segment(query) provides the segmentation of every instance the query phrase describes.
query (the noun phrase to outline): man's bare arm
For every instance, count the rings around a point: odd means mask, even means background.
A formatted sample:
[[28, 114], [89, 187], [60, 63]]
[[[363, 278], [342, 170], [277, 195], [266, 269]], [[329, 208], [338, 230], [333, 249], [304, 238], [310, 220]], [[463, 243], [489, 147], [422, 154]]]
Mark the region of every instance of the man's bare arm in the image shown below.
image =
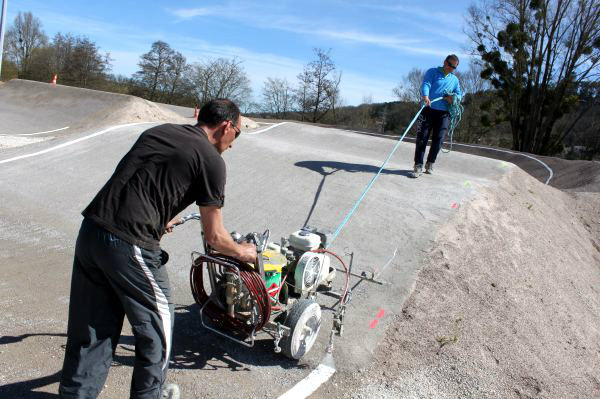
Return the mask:
[[234, 241], [223, 225], [223, 221], [221, 209], [217, 207], [208, 206], [206, 207], [200, 207], [200, 211], [204, 234], [204, 238], [211, 247], [223, 254], [234, 257], [245, 262], [255, 262], [257, 256], [255, 244], [245, 243], [239, 244]]
[[178, 222], [180, 222], [181, 218], [178, 216], [177, 216], [172, 219], [172, 220], [168, 222], [166, 227], [165, 229], [165, 233], [170, 233], [174, 230], [173, 229]]

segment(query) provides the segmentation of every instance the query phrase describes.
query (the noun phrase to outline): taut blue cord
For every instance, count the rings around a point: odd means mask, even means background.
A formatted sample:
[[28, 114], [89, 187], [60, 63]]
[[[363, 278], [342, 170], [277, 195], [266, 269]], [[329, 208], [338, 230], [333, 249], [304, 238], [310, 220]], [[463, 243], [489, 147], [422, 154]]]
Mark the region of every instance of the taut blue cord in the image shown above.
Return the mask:
[[[425, 107], [424, 103], [409, 125], [392, 150], [387, 158], [383, 163], [375, 176], [371, 180], [351, 210], [346, 216], [342, 222], [337, 228], [335, 232], [332, 236], [330, 240], [328, 240], [327, 246], [330, 246], [335, 240], [343, 228], [347, 223], [362, 201], [365, 196], [381, 173], [384, 168], [395, 152], [404, 138], [415, 122]], [[443, 99], [443, 97], [439, 97], [431, 101], [431, 103], [438, 101]]]

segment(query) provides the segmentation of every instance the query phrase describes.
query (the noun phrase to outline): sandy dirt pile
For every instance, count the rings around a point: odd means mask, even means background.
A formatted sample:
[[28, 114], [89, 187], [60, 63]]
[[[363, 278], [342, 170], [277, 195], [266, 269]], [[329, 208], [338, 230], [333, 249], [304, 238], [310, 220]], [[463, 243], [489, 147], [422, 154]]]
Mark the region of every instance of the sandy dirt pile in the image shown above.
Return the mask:
[[133, 96], [67, 86], [50, 84], [33, 81], [14, 79], [2, 86], [2, 99], [13, 108], [27, 110], [33, 118], [45, 120], [50, 124], [59, 121], [67, 125], [72, 129], [82, 128], [99, 127], [124, 123], [145, 121], [149, 122], [160, 121], [166, 121], [178, 123], [187, 123], [190, 118], [185, 118], [170, 110], [149, 101]]
[[373, 368], [359, 375], [354, 398], [585, 398], [600, 397], [600, 193], [565, 193], [542, 184], [516, 167], [513, 172], [504, 177], [497, 188], [483, 190], [475, 201], [463, 205], [453, 220], [441, 229], [435, 245], [426, 259], [412, 295], [388, 331], [386, 339], [378, 347]]

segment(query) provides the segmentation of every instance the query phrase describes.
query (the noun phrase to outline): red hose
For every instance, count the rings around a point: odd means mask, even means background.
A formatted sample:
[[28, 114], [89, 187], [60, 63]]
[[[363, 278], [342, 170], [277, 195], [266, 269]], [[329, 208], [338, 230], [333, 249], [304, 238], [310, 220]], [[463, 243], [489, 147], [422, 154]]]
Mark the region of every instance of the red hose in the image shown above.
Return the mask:
[[[201, 254], [194, 262], [190, 271], [190, 280], [192, 293], [196, 302], [201, 306], [206, 305], [203, 313], [222, 331], [242, 339], [251, 335], [253, 331], [260, 331], [269, 320], [271, 313], [271, 305], [269, 297], [264, 281], [257, 271], [249, 265], [236, 259], [223, 255], [213, 255], [209, 258]], [[242, 282], [246, 287], [251, 297], [256, 303], [258, 307], [258, 322], [255, 326], [247, 323], [243, 320], [228, 315], [227, 311], [213, 300], [206, 304], [209, 299], [204, 287], [204, 266], [210, 263], [218, 264], [230, 269], [236, 267], [239, 269]]]
[[346, 273], [346, 280], [344, 292], [340, 301], [341, 305], [345, 303], [347, 292], [348, 294], [350, 276], [348, 268], [345, 264], [343, 260], [338, 255], [333, 252], [326, 249], [317, 249], [315, 250], [309, 251], [307, 252], [322, 253], [327, 253], [335, 257], [342, 265], [343, 266]]

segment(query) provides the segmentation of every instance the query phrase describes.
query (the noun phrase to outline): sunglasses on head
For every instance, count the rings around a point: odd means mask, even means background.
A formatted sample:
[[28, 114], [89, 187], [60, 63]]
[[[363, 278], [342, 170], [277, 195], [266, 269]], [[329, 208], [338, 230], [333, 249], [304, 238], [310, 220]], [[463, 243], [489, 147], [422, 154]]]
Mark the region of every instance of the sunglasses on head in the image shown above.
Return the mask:
[[455, 69], [456, 69], [458, 65], [454, 65], [452, 64], [448, 61], [446, 61], [447, 64], [450, 68]]

